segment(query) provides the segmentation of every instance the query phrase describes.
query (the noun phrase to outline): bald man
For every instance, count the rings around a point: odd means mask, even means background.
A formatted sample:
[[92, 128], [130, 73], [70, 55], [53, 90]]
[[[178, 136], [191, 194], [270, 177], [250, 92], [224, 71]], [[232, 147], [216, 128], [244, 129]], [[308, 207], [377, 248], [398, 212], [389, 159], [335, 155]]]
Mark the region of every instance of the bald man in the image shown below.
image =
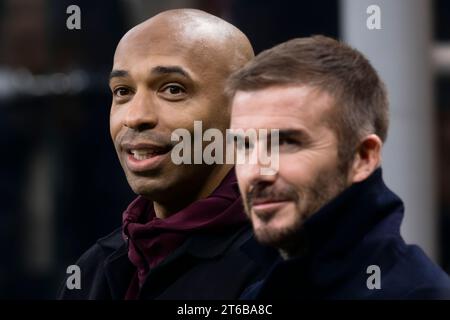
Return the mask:
[[123, 213], [123, 226], [100, 240], [77, 261], [81, 274], [81, 289], [70, 285], [70, 278], [64, 284], [60, 295], [61, 299], [231, 299], [238, 298], [246, 286], [262, 278], [276, 256], [274, 252], [259, 246], [254, 239], [243, 209], [235, 176], [231, 166], [224, 164], [175, 164], [171, 156], [174, 144], [171, 138], [174, 131], [181, 128], [194, 135], [194, 121], [201, 121], [203, 129], [215, 128], [224, 133], [230, 122], [230, 106], [224, 91], [226, 78], [253, 57], [253, 50], [246, 36], [231, 24], [199, 10], [185, 9], [163, 12], [133, 28], [122, 38], [117, 47], [110, 79], [112, 102], [110, 117], [110, 133], [129, 185], [138, 196]]

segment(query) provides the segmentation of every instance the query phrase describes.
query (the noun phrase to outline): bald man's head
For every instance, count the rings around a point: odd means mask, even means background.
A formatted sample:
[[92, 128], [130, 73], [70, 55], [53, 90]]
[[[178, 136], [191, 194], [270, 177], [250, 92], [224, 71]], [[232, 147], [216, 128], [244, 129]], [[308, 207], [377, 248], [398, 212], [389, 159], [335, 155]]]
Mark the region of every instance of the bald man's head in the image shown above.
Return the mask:
[[187, 129], [194, 137], [194, 121], [201, 121], [203, 130], [215, 128], [225, 132], [230, 123], [230, 111], [229, 100], [224, 91], [225, 83], [229, 75], [253, 57], [253, 50], [246, 36], [238, 29], [222, 19], [198, 10], [184, 9], [163, 12], [149, 19], [130, 30], [120, 41], [115, 52], [113, 69], [110, 78], [110, 85], [113, 96], [110, 120], [110, 130], [116, 149], [130, 185], [136, 193], [146, 195], [153, 200], [168, 201], [165, 197], [197, 192], [205, 186], [219, 165], [175, 165], [168, 156], [152, 167], [145, 162], [130, 158], [134, 153], [130, 154], [129, 145], [140, 145], [144, 142], [158, 145], [160, 150], [169, 150], [171, 134], [178, 129]]
[[247, 37], [237, 28], [224, 20], [200, 10], [194, 9], [176, 9], [163, 12], [145, 21], [128, 31], [121, 40], [117, 48], [115, 57], [123, 51], [126, 52], [130, 45], [140, 47], [144, 50], [163, 44], [169, 45], [175, 50], [190, 50], [194, 59], [204, 59], [200, 61], [207, 63], [212, 62], [214, 67], [222, 68], [228, 72], [232, 72], [241, 67], [247, 62], [254, 57], [253, 49]]

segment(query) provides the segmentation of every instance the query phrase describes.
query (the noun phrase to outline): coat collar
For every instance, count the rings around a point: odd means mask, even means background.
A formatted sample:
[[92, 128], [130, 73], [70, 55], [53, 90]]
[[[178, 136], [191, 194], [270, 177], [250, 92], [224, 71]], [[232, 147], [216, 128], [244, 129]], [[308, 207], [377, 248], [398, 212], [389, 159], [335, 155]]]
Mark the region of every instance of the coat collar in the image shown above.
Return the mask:
[[352, 185], [306, 220], [302, 229], [307, 247], [308, 255], [325, 255], [345, 253], [368, 233], [373, 228], [381, 221], [396, 211], [397, 213], [396, 217], [384, 232], [396, 234], [400, 233], [400, 226], [403, 216], [404, 207], [402, 200], [391, 191], [384, 183], [382, 176], [382, 169], [378, 168], [373, 174], [363, 181]]
[[[239, 245], [245, 242], [251, 238], [250, 224], [246, 223], [243, 227], [237, 229], [233, 232], [228, 231], [216, 234], [207, 233], [194, 235], [190, 238], [172, 254], [167, 257], [163, 262], [152, 270], [150, 274], [159, 272], [158, 270], [174, 264], [179, 259], [186, 257], [191, 260], [206, 260], [214, 258], [224, 254], [232, 245]], [[131, 281], [132, 277], [136, 270], [135, 266], [131, 263], [128, 257], [128, 250], [126, 241], [122, 237], [121, 229], [117, 229], [113, 234], [97, 241], [106, 256], [103, 266], [107, 284], [109, 288], [112, 299], [119, 300], [123, 299]], [[236, 238], [242, 238], [239, 242], [235, 244]]]

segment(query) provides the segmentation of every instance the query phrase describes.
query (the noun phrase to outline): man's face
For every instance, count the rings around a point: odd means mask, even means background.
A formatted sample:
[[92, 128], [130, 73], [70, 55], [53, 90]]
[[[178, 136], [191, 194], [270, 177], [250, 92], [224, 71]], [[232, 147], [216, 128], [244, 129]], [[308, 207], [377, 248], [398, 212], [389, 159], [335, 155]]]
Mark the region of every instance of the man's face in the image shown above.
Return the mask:
[[204, 130], [213, 127], [223, 130], [227, 127], [229, 120], [227, 101], [223, 93], [223, 84], [227, 70], [220, 67], [223, 61], [214, 61], [210, 53], [206, 52], [204, 46], [180, 33], [173, 33], [169, 36], [170, 30], [161, 28], [153, 31], [135, 32], [124, 37], [116, 50], [110, 84], [113, 95], [110, 117], [110, 132], [121, 164], [131, 187], [135, 193], [145, 195], [153, 199], [172, 198], [178, 194], [195, 190], [197, 181], [201, 182], [211, 168], [201, 165], [176, 165], [171, 161], [170, 152], [175, 142], [171, 143], [171, 134], [175, 129], [184, 128], [191, 132], [193, 137], [194, 120], [202, 120]]
[[308, 86], [291, 86], [289, 87], [274, 87], [248, 92], [238, 91], [233, 101], [231, 125], [231, 129], [279, 129], [279, 171], [274, 175], [261, 175], [260, 164], [244, 164], [236, 166], [237, 176], [246, 211], [252, 221], [256, 237], [260, 242], [280, 248], [288, 246], [295, 238], [305, 219], [313, 214], [347, 186], [346, 174], [338, 171], [338, 148], [336, 134], [327, 126], [326, 120], [334, 100], [327, 94]]

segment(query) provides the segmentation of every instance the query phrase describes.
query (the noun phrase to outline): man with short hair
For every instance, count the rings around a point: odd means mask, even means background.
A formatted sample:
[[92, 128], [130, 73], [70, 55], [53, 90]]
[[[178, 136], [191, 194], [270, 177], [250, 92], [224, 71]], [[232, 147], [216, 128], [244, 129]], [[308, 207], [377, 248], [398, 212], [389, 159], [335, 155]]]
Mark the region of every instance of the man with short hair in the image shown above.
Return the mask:
[[101, 239], [83, 255], [77, 263], [81, 270], [81, 289], [71, 289], [64, 286], [60, 296], [64, 299], [236, 299], [249, 284], [261, 278], [276, 256], [253, 239], [250, 225], [244, 211], [232, 165], [214, 164], [176, 164], [172, 161], [171, 152], [173, 148], [172, 133], [181, 127], [193, 134], [195, 121], [202, 121], [203, 129], [214, 128], [225, 132], [230, 120], [230, 105], [223, 88], [227, 77], [253, 57], [253, 50], [246, 36], [232, 25], [214, 16], [198, 10], [182, 9], [163, 12], [131, 29], [120, 41], [117, 47], [109, 83], [113, 97], [110, 118], [110, 132], [121, 164], [131, 187], [138, 196], [123, 213], [123, 226], [108, 236]]
[[[419, 247], [405, 244], [400, 234], [400, 226], [404, 210], [402, 201], [386, 187], [382, 179], [381, 150], [388, 132], [388, 103], [384, 85], [369, 62], [361, 53], [338, 41], [322, 36], [315, 36], [288, 41], [260, 54], [243, 68], [232, 75], [227, 84], [227, 92], [232, 98], [231, 130], [278, 130], [279, 140], [278, 148], [279, 166], [271, 175], [261, 174], [261, 162], [236, 164], [236, 173], [247, 214], [251, 219], [256, 237], [260, 242], [277, 248], [283, 258], [271, 271], [267, 277], [249, 288], [242, 298], [271, 299], [386, 299], [450, 298], [450, 281], [447, 275], [427, 257]], [[246, 144], [243, 151], [251, 156], [268, 140], [260, 139]]]

